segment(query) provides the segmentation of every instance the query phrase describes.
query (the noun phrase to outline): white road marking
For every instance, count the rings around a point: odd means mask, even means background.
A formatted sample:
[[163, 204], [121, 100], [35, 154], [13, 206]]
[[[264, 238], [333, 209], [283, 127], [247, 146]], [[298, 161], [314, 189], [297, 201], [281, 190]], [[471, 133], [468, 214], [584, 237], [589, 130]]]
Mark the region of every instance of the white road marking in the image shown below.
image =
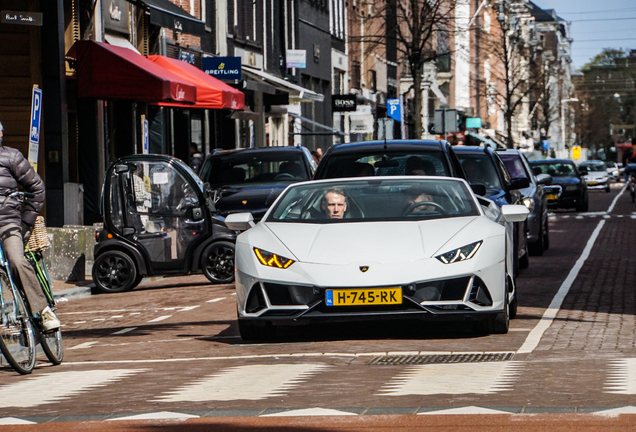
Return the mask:
[[250, 400], [259, 400], [271, 397], [284, 395], [287, 391], [324, 369], [326, 365], [314, 364], [282, 364], [268, 365], [260, 364], [254, 365], [240, 366], [224, 369], [218, 373], [204, 378], [190, 385], [185, 385], [158, 398], [152, 402], [189, 402], [212, 401]]
[[485, 414], [512, 414], [509, 412], [503, 411], [480, 407], [472, 406], [468, 406], [464, 407], [460, 407], [448, 409], [418, 413], [418, 415], [471, 415], [476, 414], [480, 415]]
[[623, 194], [627, 187], [627, 185], [624, 185], [621, 190], [614, 199], [611, 204], [607, 211], [607, 213], [611, 213], [617, 202], [620, 196]]
[[130, 369], [110, 370], [71, 371], [51, 373], [30, 377], [13, 384], [0, 386], [0, 408], [17, 407], [21, 408], [30, 407], [57, 402], [73, 397], [82, 392], [97, 387], [101, 387], [136, 373], [144, 371], [144, 369]]
[[636, 394], [636, 358], [627, 358], [612, 361], [609, 365], [608, 379], [604, 388], [604, 392], [618, 394]]
[[183, 307], [179, 312], [185, 312], [190, 311], [199, 307], [200, 307], [200, 305], [196, 305], [196, 306]]
[[145, 309], [125, 309], [121, 310], [107, 310], [89, 311], [67, 312], [56, 313], [58, 314], [56, 315], [66, 315], [87, 314], [96, 314], [117, 313], [125, 313], [130, 311], [131, 310], [147, 310]]
[[153, 323], [162, 321], [171, 317], [173, 315], [169, 315], [165, 316], [161, 316], [156, 318], [149, 321], [147, 322], [149, 323]]
[[213, 303], [226, 299], [226, 297], [221, 297], [223, 298], [217, 298], [210, 300], [207, 301], [207, 303]]
[[317, 408], [305, 408], [307, 409], [302, 409], [279, 412], [279, 413], [268, 414], [259, 416], [260, 417], [279, 417], [302, 416], [356, 416], [357, 414], [349, 412], [341, 411], [335, 409]]
[[134, 313], [130, 313], [130, 315], [140, 315], [140, 312], [132, 312]]
[[[513, 378], [517, 375], [522, 363], [512, 361], [508, 362], [438, 364], [420, 365], [409, 367], [401, 374], [394, 378], [379, 391], [378, 396], [436, 395], [441, 394], [450, 394], [454, 395], [467, 394], [492, 394], [498, 392], [511, 390]], [[460, 380], [456, 377], [466, 377]]]
[[122, 315], [113, 315], [115, 316], [111, 316], [110, 319], [122, 318], [124, 316]]
[[107, 419], [108, 421], [131, 420], [146, 420], [169, 419], [180, 419], [184, 420], [192, 418], [198, 418], [200, 416], [181, 413], [169, 412], [162, 412], [148, 413], [142, 414], [129, 416], [116, 418]]
[[622, 407], [610, 409], [599, 411], [592, 413], [592, 414], [608, 416], [617, 416], [621, 414], [636, 414], [636, 407], [632, 406], [624, 406], [626, 407]]
[[538, 345], [545, 331], [549, 328], [559, 311], [564, 299], [568, 293], [573, 283], [590, 254], [592, 248], [599, 234], [605, 223], [605, 220], [601, 220], [598, 224], [588, 241], [581, 255], [561, 285], [557, 293], [543, 315], [540, 321], [532, 330], [527, 337], [524, 343], [516, 353], [531, 353]]
[[35, 422], [33, 422], [17, 418], [11, 417], [7, 417], [3, 418], [0, 418], [0, 425], [21, 425], [34, 424], [38, 424]]
[[77, 322], [72, 323], [74, 324], [79, 324], [86, 323], [86, 321], [79, 321]]
[[93, 319], [93, 321], [104, 321], [107, 319], [103, 318], [95, 318], [97, 319]]
[[114, 335], [119, 335], [127, 333], [132, 331], [138, 328], [136, 327], [133, 327], [129, 328], [125, 328], [121, 330], [117, 331], [111, 334]]
[[80, 349], [89, 348], [93, 345], [97, 344], [99, 342], [95, 341], [90, 341], [92, 342], [85, 342], [75, 346], [66, 349], [69, 349], [67, 350]]

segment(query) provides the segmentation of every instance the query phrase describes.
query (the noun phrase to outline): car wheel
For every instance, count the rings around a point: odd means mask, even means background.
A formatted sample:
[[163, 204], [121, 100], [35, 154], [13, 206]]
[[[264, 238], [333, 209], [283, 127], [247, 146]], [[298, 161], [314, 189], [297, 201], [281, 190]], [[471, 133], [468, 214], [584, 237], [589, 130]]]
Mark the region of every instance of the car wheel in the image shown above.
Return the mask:
[[586, 195], [582, 202], [577, 202], [576, 209], [577, 212], [587, 212], [589, 209], [589, 203], [587, 195]]
[[238, 319], [238, 323], [239, 331], [241, 338], [245, 341], [258, 341], [271, 340], [275, 338], [276, 334], [276, 327], [270, 324], [265, 325], [258, 323], [241, 319]]
[[528, 245], [526, 242], [526, 245], [525, 250], [523, 256], [519, 258], [519, 268], [522, 269], [527, 269], [529, 266], [529, 254]]
[[[511, 319], [515, 319], [517, 314], [517, 310], [518, 300], [517, 302], [518, 293], [515, 288], [514, 296], [512, 302], [510, 302], [509, 313], [509, 318]], [[507, 291], [510, 292], [510, 285], [507, 286]], [[511, 283], [508, 277], [507, 279], [509, 284]]]
[[508, 297], [506, 294], [505, 299], [505, 303], [503, 312], [498, 313], [495, 317], [488, 321], [489, 325], [489, 333], [496, 334], [507, 334], [509, 330], [510, 306], [508, 301]]
[[549, 224], [548, 220], [546, 220], [544, 230], [544, 235], [543, 233], [544, 238], [543, 241], [544, 250], [548, 250], [550, 246], [549, 231]]
[[608, 193], [610, 192], [610, 186], [608, 183], [605, 189], [605, 192]]
[[201, 260], [201, 268], [204, 274], [212, 283], [225, 284], [230, 283], [234, 281], [234, 269], [235, 247], [233, 243], [225, 241], [219, 241], [211, 244], [203, 252]]
[[128, 291], [134, 288], [137, 277], [137, 271], [135, 263], [129, 255], [123, 252], [115, 250], [111, 250], [103, 253], [97, 257], [94, 263], [92, 271], [92, 276], [98, 290], [104, 293], [116, 293]]

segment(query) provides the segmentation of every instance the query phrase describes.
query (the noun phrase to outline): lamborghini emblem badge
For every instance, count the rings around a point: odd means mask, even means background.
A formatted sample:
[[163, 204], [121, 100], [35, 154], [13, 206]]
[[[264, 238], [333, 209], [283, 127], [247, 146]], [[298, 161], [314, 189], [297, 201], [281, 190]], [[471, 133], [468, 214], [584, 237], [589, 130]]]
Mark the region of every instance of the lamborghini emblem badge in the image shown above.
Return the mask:
[[363, 271], [363, 273], [368, 271], [369, 267], [370, 266], [360, 266], [359, 268], [362, 273]]
[[242, 203], [244, 205], [248, 204], [247, 203], [247, 200], [243, 200]]

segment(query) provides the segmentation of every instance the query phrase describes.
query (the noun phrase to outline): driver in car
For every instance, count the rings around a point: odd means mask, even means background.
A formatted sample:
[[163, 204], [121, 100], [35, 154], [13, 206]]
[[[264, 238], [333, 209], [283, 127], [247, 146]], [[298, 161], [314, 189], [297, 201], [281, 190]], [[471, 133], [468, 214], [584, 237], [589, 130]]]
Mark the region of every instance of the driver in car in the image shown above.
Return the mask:
[[426, 203], [434, 202], [432, 195], [426, 191], [421, 189], [416, 189], [411, 191], [407, 200], [407, 209], [408, 215], [422, 214], [431, 212], [436, 211], [436, 207], [433, 205], [427, 205]]
[[346, 196], [343, 190], [338, 188], [333, 188], [328, 190], [324, 193], [321, 206], [328, 219], [342, 219], [347, 209], [347, 203]]

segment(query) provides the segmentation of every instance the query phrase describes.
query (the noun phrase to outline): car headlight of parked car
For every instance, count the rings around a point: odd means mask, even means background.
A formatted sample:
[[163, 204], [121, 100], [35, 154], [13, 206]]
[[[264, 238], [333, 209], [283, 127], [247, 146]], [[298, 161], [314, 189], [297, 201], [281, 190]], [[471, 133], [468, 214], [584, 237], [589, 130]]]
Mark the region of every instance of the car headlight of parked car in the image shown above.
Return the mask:
[[569, 185], [565, 187], [565, 190], [568, 191], [575, 191], [579, 188], [578, 187], [577, 185]]
[[535, 205], [535, 203], [533, 199], [528, 197], [523, 199], [523, 203], [528, 209], [531, 213], [534, 209]]
[[468, 260], [474, 256], [481, 245], [483, 241], [479, 241], [470, 244], [450, 251], [435, 257], [444, 264], [448, 264]]

